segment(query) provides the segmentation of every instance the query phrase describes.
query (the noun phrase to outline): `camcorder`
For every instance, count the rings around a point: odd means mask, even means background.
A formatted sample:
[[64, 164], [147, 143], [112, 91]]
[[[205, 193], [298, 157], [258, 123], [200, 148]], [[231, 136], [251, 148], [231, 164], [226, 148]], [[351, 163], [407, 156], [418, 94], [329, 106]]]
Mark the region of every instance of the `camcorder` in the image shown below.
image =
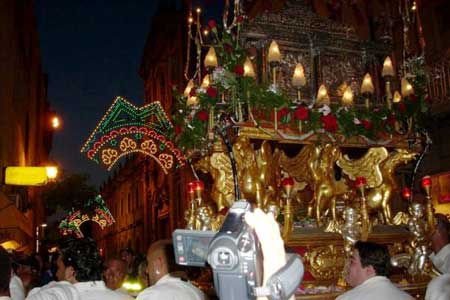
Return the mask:
[[287, 264], [277, 272], [271, 276], [265, 286], [261, 286], [263, 277], [263, 256], [258, 238], [255, 232], [244, 220], [245, 213], [252, 210], [251, 204], [243, 199], [235, 202], [229, 211], [219, 232], [178, 229], [173, 232], [173, 242], [176, 261], [179, 265], [204, 267], [207, 262], [213, 270], [214, 284], [219, 300], [236, 300], [255, 299], [260, 296], [265, 296], [272, 300], [279, 300], [288, 299], [296, 290], [303, 276], [303, 265], [300, 258], [297, 254], [287, 254]]

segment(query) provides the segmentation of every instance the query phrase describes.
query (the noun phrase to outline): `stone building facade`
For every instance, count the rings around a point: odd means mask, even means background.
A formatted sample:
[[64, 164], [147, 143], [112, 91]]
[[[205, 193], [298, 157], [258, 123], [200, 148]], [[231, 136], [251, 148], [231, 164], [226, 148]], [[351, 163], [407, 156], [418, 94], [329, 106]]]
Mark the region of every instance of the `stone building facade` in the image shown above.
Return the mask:
[[[11, 166], [37, 166], [46, 164], [51, 145], [51, 136], [49, 117], [49, 105], [46, 98], [47, 90], [47, 79], [42, 69], [37, 27], [34, 11], [34, 1], [28, 0], [6, 0], [0, 2], [0, 18], [2, 22], [0, 29], [0, 44], [2, 48], [0, 52], [0, 119], [0, 167]], [[30, 251], [34, 249], [35, 232], [36, 226], [44, 222], [44, 213], [39, 193], [39, 188], [10, 186], [0, 185], [0, 243], [9, 242], [20, 250]]]

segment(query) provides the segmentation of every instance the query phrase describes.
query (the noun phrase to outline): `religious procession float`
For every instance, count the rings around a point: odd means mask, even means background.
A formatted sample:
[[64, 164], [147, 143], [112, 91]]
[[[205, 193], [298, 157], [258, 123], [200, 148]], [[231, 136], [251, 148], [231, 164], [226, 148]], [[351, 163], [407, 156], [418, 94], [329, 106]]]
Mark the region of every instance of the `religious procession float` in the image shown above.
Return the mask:
[[[210, 38], [201, 37], [200, 11], [193, 11], [188, 19], [190, 49], [195, 49], [196, 67], [193, 74], [187, 72], [188, 84], [178, 101], [177, 114], [173, 116], [175, 127], [175, 141], [184, 150], [197, 176], [206, 179], [192, 182], [188, 190], [190, 206], [186, 213], [187, 229], [218, 230], [225, 210], [236, 200], [232, 166], [222, 135], [231, 142], [237, 171], [237, 181], [243, 198], [276, 215], [282, 229], [282, 235], [288, 248], [301, 254], [306, 267], [306, 274], [297, 294], [298, 299], [333, 299], [346, 288], [343, 278], [344, 264], [353, 243], [358, 240], [367, 240], [388, 245], [395, 270], [393, 280], [414, 295], [422, 295], [433, 271], [428, 259], [430, 231], [434, 229], [433, 209], [430, 197], [431, 180], [428, 176], [421, 179], [426, 201], [412, 204], [411, 188], [417, 180], [414, 175], [429, 142], [421, 121], [427, 110], [427, 86], [422, 57], [413, 57], [397, 64], [400, 69], [395, 69], [389, 54], [392, 50], [389, 44], [376, 44], [360, 40], [350, 28], [313, 14], [305, 1], [288, 1], [282, 11], [265, 13], [250, 21], [245, 18], [238, 1], [234, 1], [234, 12], [225, 7], [222, 25], [210, 20]], [[400, 183], [395, 170], [409, 163], [409, 178]], [[403, 201], [402, 211], [394, 202]], [[202, 51], [205, 47], [208, 53], [203, 58]]]
[[[156, 102], [138, 113], [158, 119], [164, 128], [141, 129], [131, 124], [129, 131], [142, 136], [141, 144], [120, 138], [122, 132], [118, 132], [108, 140], [95, 144], [89, 139], [83, 151], [92, 159], [112, 165], [129, 146], [156, 157], [165, 170], [175, 165], [190, 165], [196, 179], [187, 186], [189, 207], [185, 213], [186, 228], [198, 230], [218, 230], [228, 209], [236, 199], [235, 184], [239, 187], [240, 197], [267, 211], [272, 211], [278, 220], [287, 249], [301, 254], [306, 270], [304, 279], [296, 294], [297, 299], [333, 299], [347, 288], [344, 279], [344, 263], [357, 239], [388, 245], [394, 269], [391, 279], [403, 289], [421, 298], [430, 279], [435, 273], [428, 257], [431, 252], [429, 239], [435, 223], [430, 191], [431, 177], [416, 178], [417, 171], [430, 143], [422, 122], [428, 111], [427, 80], [423, 57], [404, 57], [404, 61], [394, 61], [390, 57], [394, 47], [389, 43], [376, 43], [360, 39], [352, 28], [314, 14], [305, 0], [287, 1], [283, 10], [261, 14], [251, 20], [245, 16], [239, 0], [230, 3], [226, 0], [222, 24], [212, 20], [208, 22], [209, 34], [203, 33], [200, 9], [191, 11], [188, 17], [188, 36], [186, 73], [187, 87], [177, 95], [177, 105], [171, 118], [173, 126], [161, 114], [161, 106]], [[421, 182], [424, 197], [421, 203], [413, 202], [411, 190]], [[101, 148], [115, 138], [121, 147], [116, 150]], [[160, 136], [160, 145], [145, 139], [146, 135]], [[231, 161], [226, 142], [230, 144], [235, 162]], [[157, 132], [170, 132], [170, 141]], [[237, 177], [233, 178], [233, 168], [236, 168]], [[104, 129], [97, 128], [94, 135]]]

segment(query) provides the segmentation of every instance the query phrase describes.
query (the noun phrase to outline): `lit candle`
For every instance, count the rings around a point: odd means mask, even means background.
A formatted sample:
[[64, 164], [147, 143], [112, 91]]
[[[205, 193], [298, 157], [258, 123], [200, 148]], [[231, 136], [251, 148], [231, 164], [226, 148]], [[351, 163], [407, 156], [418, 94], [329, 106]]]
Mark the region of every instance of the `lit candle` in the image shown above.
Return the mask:
[[183, 94], [185, 97], [189, 97], [190, 93], [192, 89], [193, 87], [194, 89], [194, 83], [192, 79], [190, 79], [185, 89]]
[[325, 85], [322, 84], [319, 88], [317, 95], [316, 105], [322, 105], [327, 104], [325, 105], [330, 105], [330, 99], [328, 95], [327, 89], [326, 89]]
[[373, 87], [372, 79], [369, 73], [366, 73], [363, 79], [361, 86], [361, 93], [364, 94], [373, 94], [374, 90], [374, 85]]
[[297, 88], [303, 87], [306, 83], [305, 75], [304, 73], [304, 69], [301, 63], [297, 63], [295, 68], [294, 73], [292, 77], [292, 85]]
[[382, 73], [382, 77], [385, 78], [386, 84], [385, 83], [385, 88], [386, 102], [388, 109], [392, 109], [392, 101], [391, 103], [392, 97], [393, 99], [391, 90], [390, 83], [391, 78], [395, 75], [393, 67], [392, 62], [389, 56], [387, 56], [383, 64]]
[[348, 86], [345, 90], [345, 92], [344, 92], [341, 100], [342, 106], [349, 107], [353, 106], [353, 102], [354, 96], [353, 92], [350, 86]]
[[251, 60], [247, 57], [244, 63], [244, 76], [249, 77], [255, 78], [256, 77], [253, 66]]
[[203, 79], [202, 81], [201, 88], [204, 88], [205, 89], [209, 87], [210, 83], [210, 78], [209, 74], [206, 74]]
[[406, 78], [402, 78], [401, 81], [401, 95], [404, 97], [408, 97], [410, 95], [414, 93], [413, 87], [412, 86], [408, 81]]
[[391, 59], [389, 56], [387, 56], [383, 64], [382, 73], [382, 77], [391, 76], [389, 77], [394, 77], [395, 74], [394, 71]]
[[281, 54], [278, 45], [275, 41], [272, 41], [269, 47], [268, 58], [268, 62], [280, 62], [281, 60]]
[[216, 53], [214, 47], [210, 47], [204, 60], [204, 66], [207, 68], [213, 68], [218, 66], [217, 58]]
[[366, 109], [369, 109], [370, 105], [369, 99], [371, 94], [373, 94], [374, 90], [374, 85], [373, 87], [372, 79], [369, 73], [366, 73], [366, 74], [363, 79], [361, 86], [361, 93], [366, 96], [365, 103]]
[[402, 99], [402, 98], [399, 92], [397, 91], [395, 91], [394, 94], [393, 98], [393, 102], [396, 103], [400, 102]]

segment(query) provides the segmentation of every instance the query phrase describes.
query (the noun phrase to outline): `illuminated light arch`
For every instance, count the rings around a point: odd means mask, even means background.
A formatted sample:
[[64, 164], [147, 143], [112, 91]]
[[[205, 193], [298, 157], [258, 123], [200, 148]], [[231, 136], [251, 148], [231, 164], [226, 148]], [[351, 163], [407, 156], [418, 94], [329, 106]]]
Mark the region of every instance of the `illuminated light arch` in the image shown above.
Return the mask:
[[180, 167], [186, 164], [186, 159], [181, 150], [176, 147], [170, 140], [167, 134], [172, 131], [172, 125], [159, 102], [153, 102], [142, 107], [137, 107], [121, 97], [117, 97], [105, 114], [80, 151], [86, 154], [88, 158], [97, 163], [101, 164], [109, 170], [115, 165], [120, 158], [129, 154], [138, 152], [152, 157], [163, 169], [166, 175], [170, 169]]
[[[83, 234], [80, 228], [82, 224], [88, 221], [92, 221], [98, 224], [102, 230], [106, 227], [112, 225], [115, 221], [109, 210], [106, 206], [101, 196], [99, 195], [92, 201], [88, 201], [83, 210], [73, 210], [73, 212], [63, 220], [61, 222], [59, 226], [60, 233], [63, 235], [74, 235], [78, 238], [82, 238]], [[92, 209], [95, 212], [93, 213], [84, 212]]]

